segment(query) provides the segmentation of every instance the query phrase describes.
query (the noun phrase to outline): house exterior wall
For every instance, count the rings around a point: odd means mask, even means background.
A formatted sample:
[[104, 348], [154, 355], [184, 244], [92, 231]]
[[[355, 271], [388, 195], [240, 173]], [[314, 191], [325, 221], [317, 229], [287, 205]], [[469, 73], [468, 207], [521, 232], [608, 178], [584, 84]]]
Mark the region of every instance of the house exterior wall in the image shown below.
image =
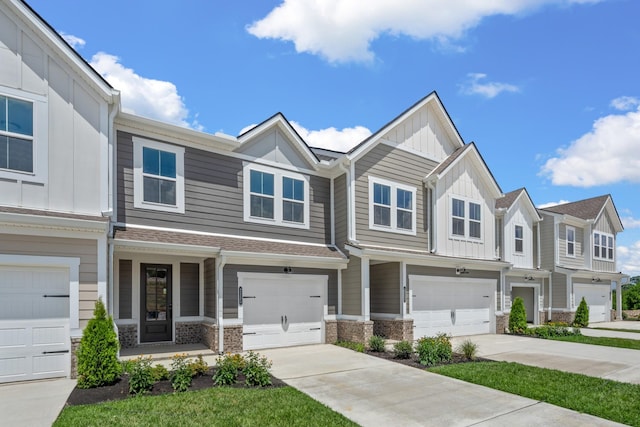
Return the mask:
[[400, 293], [400, 263], [390, 262], [388, 263], [370, 265], [370, 313], [401, 314]]
[[[614, 261], [606, 261], [593, 258], [593, 236], [590, 236], [590, 240], [591, 246], [586, 248], [590, 257], [593, 259], [592, 264], [592, 268], [594, 271], [607, 272], [616, 272], [616, 264], [615, 260], [617, 256], [614, 251]], [[616, 232], [608, 216], [606, 214], [601, 216], [595, 223], [592, 230], [610, 234], [614, 236], [614, 246], [615, 248]]]
[[361, 307], [362, 303], [361, 284], [361, 259], [353, 255], [349, 255], [349, 262], [346, 269], [342, 270], [342, 314], [349, 315], [361, 315], [362, 311]]
[[133, 315], [132, 311], [133, 289], [133, 281], [132, 260], [119, 260], [118, 266], [119, 276], [119, 291], [118, 293], [119, 319], [132, 319]]
[[[505, 217], [504, 224], [504, 247], [505, 251], [503, 260], [510, 262], [517, 268], [534, 268], [534, 259], [533, 255], [535, 237], [533, 227], [533, 220], [525, 207], [519, 203], [511, 208]], [[522, 226], [523, 230], [523, 250], [520, 254], [516, 252], [515, 243], [515, 225]]]
[[[437, 164], [434, 162], [412, 153], [383, 144], [379, 144], [372, 149], [355, 163], [355, 195], [356, 237], [361, 243], [381, 246], [427, 250], [429, 246], [425, 212], [426, 192], [422, 180]], [[416, 198], [414, 202], [416, 207], [416, 235], [411, 235], [370, 229], [370, 221], [369, 208], [372, 202], [369, 192], [369, 177], [378, 178], [416, 188]]]
[[556, 243], [555, 240], [555, 231], [554, 218], [549, 215], [542, 214], [543, 218], [543, 221], [539, 223], [540, 230], [541, 260], [540, 259], [541, 267], [547, 270], [553, 270], [555, 266]]
[[185, 180], [185, 210], [184, 214], [134, 208], [133, 159], [133, 149], [132, 134], [118, 130], [117, 159], [117, 221], [126, 223], [234, 235], [302, 241], [316, 243], [329, 243], [331, 236], [330, 211], [330, 179], [308, 174], [309, 181], [310, 225], [309, 229], [245, 222], [243, 214], [243, 160], [239, 158], [189, 147], [185, 148], [184, 162]]
[[567, 276], [563, 274], [556, 272], [552, 272], [552, 308], [568, 308], [567, 293]]
[[585, 232], [583, 228], [574, 226], [575, 232], [575, 247], [574, 249], [575, 257], [567, 256], [567, 241], [566, 236], [568, 224], [561, 223], [559, 225], [558, 246], [559, 260], [559, 264], [565, 266], [575, 268], [585, 268], [585, 248], [584, 244], [585, 240]]
[[281, 131], [277, 128], [273, 128], [258, 136], [250, 142], [243, 144], [234, 151], [246, 154], [253, 157], [258, 158], [276, 163], [292, 166], [303, 169], [309, 169], [310, 165], [305, 161], [301, 155], [294, 150]]
[[208, 258], [203, 262], [204, 272], [204, 317], [216, 318], [216, 283], [215, 258]]
[[347, 183], [346, 174], [344, 174], [334, 179], [334, 212], [335, 234], [335, 243], [339, 248], [343, 249], [348, 237], [348, 214]]

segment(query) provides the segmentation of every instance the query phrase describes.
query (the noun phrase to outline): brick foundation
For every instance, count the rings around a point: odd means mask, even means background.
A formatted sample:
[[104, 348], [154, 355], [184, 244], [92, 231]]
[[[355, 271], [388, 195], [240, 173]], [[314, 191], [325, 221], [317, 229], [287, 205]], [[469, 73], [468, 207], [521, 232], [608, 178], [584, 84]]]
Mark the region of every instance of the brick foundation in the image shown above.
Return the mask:
[[200, 323], [201, 331], [202, 343], [208, 347], [211, 350], [217, 353], [218, 351], [218, 329], [216, 324], [210, 323]]
[[71, 361], [70, 378], [75, 379], [77, 378], [77, 369], [78, 365], [77, 358], [77, 351], [81, 340], [80, 336], [75, 338], [71, 338], [71, 358], [70, 356]]
[[539, 320], [541, 325], [548, 323], [548, 311], [540, 311], [539, 314]]
[[373, 334], [373, 321], [367, 321], [339, 320], [337, 323], [337, 332], [338, 340], [343, 341], [350, 341], [354, 342], [367, 343], [369, 339]]
[[413, 319], [375, 319], [373, 322], [373, 333], [388, 339], [403, 341], [401, 340], [413, 341]]
[[131, 348], [136, 346], [138, 342], [138, 338], [137, 325], [133, 324], [128, 324], [126, 325], [118, 325], [118, 337], [120, 344], [120, 348]]
[[243, 325], [228, 325], [224, 327], [224, 353], [239, 353], [243, 351]]
[[182, 344], [192, 344], [199, 343], [203, 342], [202, 337], [202, 323], [198, 321], [199, 322], [183, 322], [175, 324], [175, 344], [179, 345]]
[[325, 320], [325, 343], [329, 344], [333, 344], [338, 341], [338, 324], [337, 320]]
[[551, 322], [561, 322], [565, 323], [569, 325], [572, 324], [575, 317], [575, 313], [573, 312], [552, 312]]

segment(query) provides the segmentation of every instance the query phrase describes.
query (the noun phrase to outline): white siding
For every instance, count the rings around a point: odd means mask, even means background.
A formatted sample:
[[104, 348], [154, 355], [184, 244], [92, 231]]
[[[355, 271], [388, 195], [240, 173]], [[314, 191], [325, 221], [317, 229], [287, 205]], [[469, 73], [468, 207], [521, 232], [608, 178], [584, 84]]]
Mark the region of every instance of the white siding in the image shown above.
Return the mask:
[[[524, 207], [518, 198], [517, 204], [511, 207], [504, 220], [504, 260], [512, 263], [517, 268], [534, 268], [533, 253], [533, 244], [534, 240], [533, 225], [533, 220], [525, 206]], [[523, 226], [523, 253], [516, 253], [515, 246], [515, 225]]]

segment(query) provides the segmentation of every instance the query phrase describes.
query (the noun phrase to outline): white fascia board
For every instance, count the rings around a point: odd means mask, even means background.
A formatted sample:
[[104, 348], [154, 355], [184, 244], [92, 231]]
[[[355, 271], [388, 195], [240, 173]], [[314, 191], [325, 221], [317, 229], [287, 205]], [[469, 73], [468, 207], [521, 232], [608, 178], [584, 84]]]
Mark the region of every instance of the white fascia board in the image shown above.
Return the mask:
[[266, 266], [281, 265], [290, 267], [311, 268], [342, 269], [347, 267], [348, 259], [345, 258], [341, 259], [321, 257], [280, 254], [233, 251], [221, 250], [220, 255], [225, 257], [228, 264], [262, 265]]
[[12, 226], [28, 226], [46, 228], [66, 229], [76, 231], [100, 233], [105, 233], [108, 229], [109, 225], [108, 221], [94, 221], [82, 219], [68, 218], [15, 213], [0, 212], [0, 224]]
[[117, 239], [118, 238], [109, 240], [114, 243], [114, 250], [117, 252], [127, 252], [163, 254], [179, 254], [210, 257], [216, 257], [220, 252], [220, 248], [206, 246], [179, 244], [172, 243], [154, 242]]
[[530, 276], [534, 278], [547, 278], [551, 275], [551, 271], [548, 270], [538, 269], [514, 268], [511, 268], [505, 272], [505, 275], [509, 277], [520, 276]]

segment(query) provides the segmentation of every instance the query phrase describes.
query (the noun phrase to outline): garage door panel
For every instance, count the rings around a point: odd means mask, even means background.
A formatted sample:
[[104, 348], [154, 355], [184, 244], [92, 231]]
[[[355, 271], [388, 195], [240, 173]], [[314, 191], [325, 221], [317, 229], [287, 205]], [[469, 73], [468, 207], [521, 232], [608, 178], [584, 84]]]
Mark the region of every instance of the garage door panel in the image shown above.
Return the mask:
[[18, 357], [6, 357], [0, 358], [0, 382], [17, 381], [21, 380], [26, 378], [27, 366], [27, 356], [20, 356]]
[[589, 322], [592, 323], [602, 322], [608, 320], [609, 294], [610, 290], [608, 285], [599, 285], [575, 284], [574, 287], [575, 299], [576, 307], [580, 302], [583, 296], [589, 307]]

